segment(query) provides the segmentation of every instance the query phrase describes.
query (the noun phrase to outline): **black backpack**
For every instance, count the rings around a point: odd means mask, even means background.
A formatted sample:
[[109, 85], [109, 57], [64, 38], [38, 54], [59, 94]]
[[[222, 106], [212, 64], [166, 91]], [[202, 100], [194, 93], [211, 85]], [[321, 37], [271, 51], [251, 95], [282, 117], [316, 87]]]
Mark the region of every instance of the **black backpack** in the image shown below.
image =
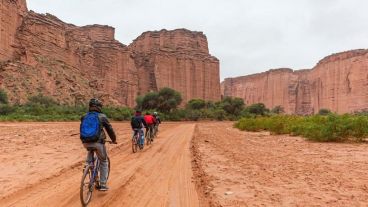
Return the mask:
[[138, 129], [142, 128], [142, 126], [141, 122], [138, 117], [132, 117], [131, 122], [132, 129], [133, 128], [137, 128]]

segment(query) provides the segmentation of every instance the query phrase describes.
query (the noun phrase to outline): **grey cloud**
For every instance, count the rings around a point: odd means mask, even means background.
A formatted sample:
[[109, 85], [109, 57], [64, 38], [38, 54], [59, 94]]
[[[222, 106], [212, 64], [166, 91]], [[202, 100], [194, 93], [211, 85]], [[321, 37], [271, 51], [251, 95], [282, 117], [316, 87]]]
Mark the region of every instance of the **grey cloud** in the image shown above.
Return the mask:
[[192, 30], [203, 31], [208, 37], [210, 52], [221, 60], [221, 78], [244, 75], [264, 71], [271, 68], [286, 67], [297, 69], [312, 68], [318, 60], [332, 53], [359, 48], [367, 48], [368, 42], [368, 14], [366, 10], [368, 6], [368, 1], [362, 0], [235, 0], [189, 0], [185, 1], [173, 0], [72, 0], [55, 0], [51, 1], [39, 0], [28, 0], [29, 8], [42, 13], [52, 13], [67, 22], [78, 25], [95, 24], [107, 24], [116, 27], [116, 38], [124, 44], [128, 44], [143, 32], [149, 30], [184, 28]]

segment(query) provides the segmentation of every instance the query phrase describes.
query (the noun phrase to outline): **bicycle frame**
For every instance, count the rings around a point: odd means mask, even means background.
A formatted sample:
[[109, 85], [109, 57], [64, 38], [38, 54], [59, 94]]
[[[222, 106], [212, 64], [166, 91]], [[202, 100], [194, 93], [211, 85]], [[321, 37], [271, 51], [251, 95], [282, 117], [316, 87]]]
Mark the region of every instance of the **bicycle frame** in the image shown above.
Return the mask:
[[91, 185], [88, 187], [90, 187], [94, 186], [96, 181], [96, 177], [98, 176], [98, 169], [100, 162], [96, 155], [94, 151], [92, 151], [93, 155], [92, 154], [92, 159], [89, 164], [89, 165], [91, 169], [91, 173], [92, 172], [89, 185]]

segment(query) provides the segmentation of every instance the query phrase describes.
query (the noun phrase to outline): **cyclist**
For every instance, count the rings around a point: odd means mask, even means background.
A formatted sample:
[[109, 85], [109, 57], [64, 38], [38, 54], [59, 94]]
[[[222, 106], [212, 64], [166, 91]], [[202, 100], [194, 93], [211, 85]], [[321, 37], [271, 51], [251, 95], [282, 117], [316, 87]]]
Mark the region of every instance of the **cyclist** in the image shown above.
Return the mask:
[[142, 129], [143, 127], [147, 127], [147, 125], [142, 115], [142, 112], [139, 110], [137, 110], [131, 120], [131, 125], [133, 132], [134, 130], [134, 134], [137, 133], [141, 134], [140, 139], [139, 145], [140, 149], [142, 149], [144, 145], [144, 133]]
[[[83, 144], [86, 149], [95, 149], [98, 157], [101, 163], [100, 174], [100, 185], [96, 188], [101, 191], [106, 191], [109, 189], [106, 184], [107, 183], [108, 167], [108, 161], [107, 157], [108, 157], [105, 145], [106, 136], [103, 127], [106, 130], [113, 144], [117, 144], [116, 140], [116, 136], [114, 131], [111, 125], [108, 120], [106, 115], [101, 112], [102, 108], [102, 102], [95, 98], [94, 98], [89, 101], [89, 112], [81, 118], [81, 131], [82, 129], [82, 125], [84, 120], [92, 111], [97, 113], [100, 126], [100, 131], [97, 136], [97, 140], [85, 140], [82, 136], [81, 132], [81, 137]], [[90, 151], [88, 151], [87, 159], [87, 163], [93, 159], [93, 153]]]
[[147, 125], [146, 128], [146, 136], [149, 129], [151, 136], [150, 138], [152, 138], [153, 128], [155, 126], [156, 122], [155, 118], [148, 112], [146, 112], [146, 116], [145, 114], [144, 119]]
[[158, 117], [158, 112], [154, 112], [153, 115], [154, 119], [155, 117], [156, 122], [155, 126], [156, 130], [156, 134], [158, 131], [158, 127], [160, 123], [161, 125], [161, 121], [159, 115]]

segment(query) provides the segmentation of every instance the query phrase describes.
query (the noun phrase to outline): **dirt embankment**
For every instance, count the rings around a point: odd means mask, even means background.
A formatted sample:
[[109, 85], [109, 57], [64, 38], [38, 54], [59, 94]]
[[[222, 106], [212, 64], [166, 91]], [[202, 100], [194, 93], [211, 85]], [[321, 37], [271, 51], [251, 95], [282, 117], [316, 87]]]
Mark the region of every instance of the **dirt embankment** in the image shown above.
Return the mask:
[[267, 133], [254, 133], [242, 132], [232, 127], [232, 123], [202, 123], [197, 125], [193, 142], [193, 149], [196, 163], [195, 174], [199, 176], [199, 185], [213, 206], [368, 206], [368, 144], [361, 144], [314, 143], [305, 141], [301, 138], [285, 136], [272, 136]]

